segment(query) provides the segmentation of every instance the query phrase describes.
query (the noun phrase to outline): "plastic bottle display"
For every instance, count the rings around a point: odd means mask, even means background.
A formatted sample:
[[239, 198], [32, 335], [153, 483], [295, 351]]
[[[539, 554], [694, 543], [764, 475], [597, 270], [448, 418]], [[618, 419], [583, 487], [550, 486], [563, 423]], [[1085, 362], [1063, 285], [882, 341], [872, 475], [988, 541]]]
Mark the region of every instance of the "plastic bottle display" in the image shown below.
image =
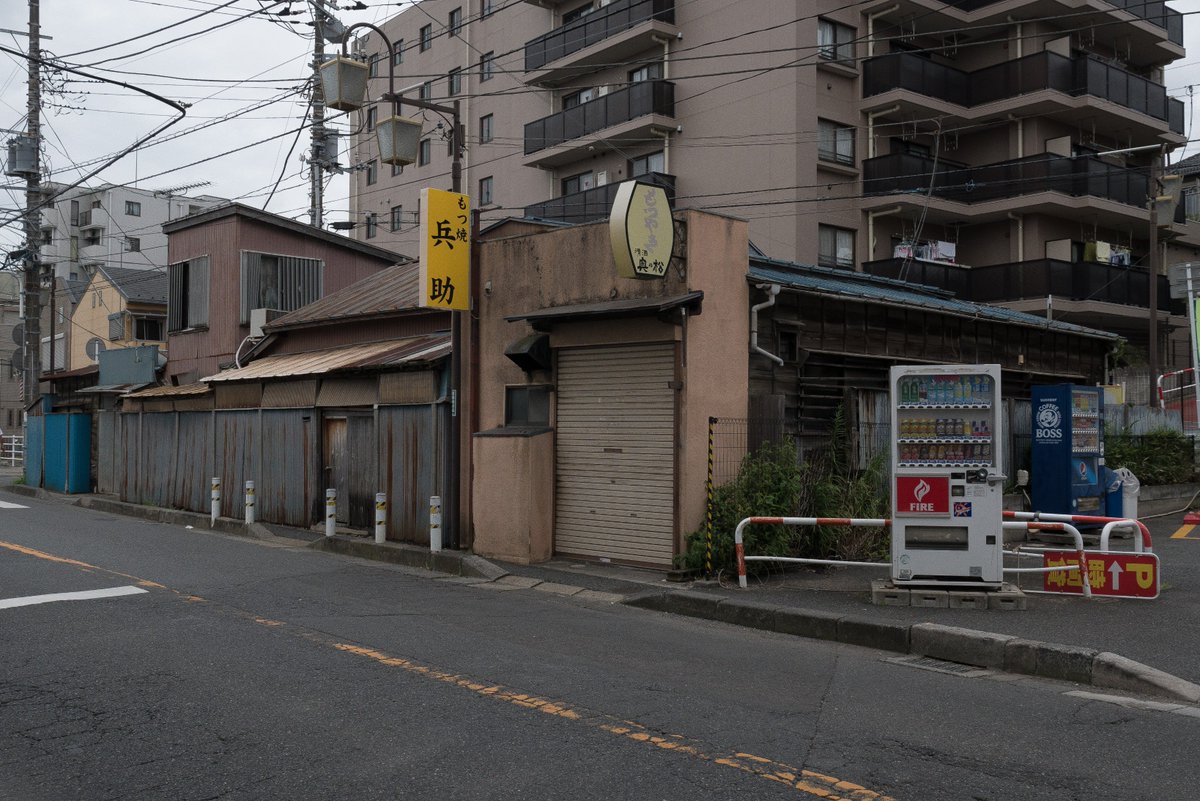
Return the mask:
[[[897, 381], [897, 403], [901, 410], [897, 417], [897, 457], [901, 466], [954, 467], [991, 466], [993, 457], [992, 424], [993, 380], [987, 375], [920, 375], [903, 377]], [[1080, 400], [1074, 410], [1076, 414], [1085, 414], [1087, 400]]]
[[[898, 383], [899, 404], [906, 406], [991, 406], [992, 382], [988, 376], [916, 376], [903, 378]], [[1085, 407], [1083, 403], [1092, 402], [1090, 397], [1078, 402], [1075, 410], [1082, 411]]]

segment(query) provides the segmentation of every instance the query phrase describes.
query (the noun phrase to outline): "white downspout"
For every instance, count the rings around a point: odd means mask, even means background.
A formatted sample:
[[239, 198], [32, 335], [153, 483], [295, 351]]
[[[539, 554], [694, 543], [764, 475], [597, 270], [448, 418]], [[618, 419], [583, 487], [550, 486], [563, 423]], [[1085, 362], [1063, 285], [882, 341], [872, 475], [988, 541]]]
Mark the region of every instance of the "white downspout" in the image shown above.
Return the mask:
[[775, 298], [781, 290], [781, 286], [777, 284], [757, 284], [756, 289], [768, 291], [768, 300], [752, 306], [750, 310], [751, 316], [750, 326], [751, 330], [750, 348], [751, 352], [757, 353], [766, 357], [780, 366], [784, 365], [783, 359], [765, 350], [758, 345], [758, 312], [763, 309], [771, 307], [775, 304]]
[[875, 17], [890, 13], [899, 9], [899, 4], [897, 4], [881, 10], [867, 14], [867, 58], [873, 57], [874, 53], [874, 44], [875, 40], [874, 35], [873, 25]]
[[[662, 44], [662, 80], [670, 80], [669, 63], [669, 47], [671, 39], [656, 35], [651, 37], [653, 41]], [[670, 162], [669, 158], [670, 152], [669, 144], [670, 140], [670, 131], [660, 132], [663, 139], [663, 173], [669, 175], [670, 173]], [[679, 34], [680, 39], [683, 34]]]
[[877, 151], [874, 131], [875, 117], [894, 113], [900, 110], [900, 105], [896, 104], [888, 108], [867, 113], [868, 121], [868, 128], [867, 132], [868, 138], [868, 158], [872, 158], [876, 156]]
[[868, 230], [867, 234], [868, 242], [868, 261], [873, 261], [875, 258], [875, 218], [878, 216], [884, 216], [899, 213], [902, 208], [898, 205], [885, 209], [877, 210], [868, 212]]
[[1009, 212], [1007, 215], [1010, 220], [1016, 221], [1017, 225], [1017, 262], [1024, 262], [1024, 247], [1023, 224], [1023, 216]]

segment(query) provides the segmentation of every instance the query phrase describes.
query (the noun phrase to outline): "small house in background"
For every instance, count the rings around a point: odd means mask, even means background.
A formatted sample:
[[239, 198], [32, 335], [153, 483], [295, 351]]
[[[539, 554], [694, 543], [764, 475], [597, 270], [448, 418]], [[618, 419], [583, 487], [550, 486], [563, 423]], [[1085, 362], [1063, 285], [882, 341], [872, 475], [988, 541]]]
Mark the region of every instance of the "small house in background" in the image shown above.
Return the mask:
[[261, 336], [263, 324], [284, 313], [296, 310], [391, 266], [412, 261], [404, 256], [235, 202], [164, 224], [168, 239], [168, 290], [166, 332], [170, 357], [166, 374], [170, 385], [183, 385], [237, 366], [256, 336]]
[[99, 354], [106, 350], [149, 345], [166, 347], [167, 275], [161, 270], [140, 270], [100, 266], [96, 270], [71, 315], [69, 354], [68, 361], [71, 370], [99, 364]]

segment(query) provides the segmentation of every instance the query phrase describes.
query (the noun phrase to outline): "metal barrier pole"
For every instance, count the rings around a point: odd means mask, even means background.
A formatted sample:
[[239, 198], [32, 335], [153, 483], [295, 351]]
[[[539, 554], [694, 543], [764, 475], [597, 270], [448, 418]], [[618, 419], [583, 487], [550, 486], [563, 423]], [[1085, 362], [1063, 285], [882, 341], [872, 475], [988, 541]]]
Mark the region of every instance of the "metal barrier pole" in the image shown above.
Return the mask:
[[256, 501], [254, 481], [248, 479], [245, 483], [245, 524], [250, 525], [255, 522], [255, 501]]
[[739, 588], [747, 588], [746, 569], [745, 562], [750, 561], [779, 561], [806, 564], [826, 564], [855, 566], [890, 567], [890, 563], [860, 562], [798, 558], [744, 556], [743, 531], [750, 524], [805, 526], [858, 526], [874, 528], [886, 528], [891, 526], [891, 521], [887, 519], [819, 518], [765, 517], [752, 517], [741, 520], [735, 530], [734, 536]]
[[386, 541], [387, 501], [387, 497], [386, 493], [377, 493], [375, 497], [375, 542], [380, 545]]
[[714, 431], [717, 418], [709, 416], [708, 425], [708, 443], [707, 466], [706, 495], [706, 525], [705, 576], [710, 579], [713, 573], [712, 566], [713, 536], [714, 479]]
[[1081, 583], [1083, 595], [1088, 598], [1092, 597], [1090, 582], [1082, 536], [1078, 529], [1066, 522], [1024, 521], [1019, 522], [1002, 522], [1002, 528], [1011, 530], [1018, 529], [1028, 530], [1031, 525], [1045, 531], [1059, 531], [1071, 535], [1075, 543], [1078, 566], [1081, 576]]
[[[1035, 522], [1042, 521], [1072, 523], [1095, 523], [1102, 524], [1110, 522], [1126, 520], [1122, 518], [1115, 518], [1087, 515], [1074, 515], [1051, 513], [1004, 511], [1002, 516], [1007, 520], [1013, 520]], [[1148, 528], [1139, 520], [1130, 520], [1137, 525], [1141, 533], [1143, 552], [1153, 552], [1152, 540]]]
[[333, 537], [335, 533], [336, 523], [336, 515], [337, 493], [336, 489], [331, 488], [326, 490], [325, 513], [325, 537]]
[[442, 500], [440, 496], [430, 496], [430, 506], [430, 548], [431, 552], [440, 552], [442, 549], [442, 509], [441, 511]]
[[220, 514], [221, 494], [221, 480], [218, 476], [211, 479], [211, 508], [210, 527], [214, 525]]

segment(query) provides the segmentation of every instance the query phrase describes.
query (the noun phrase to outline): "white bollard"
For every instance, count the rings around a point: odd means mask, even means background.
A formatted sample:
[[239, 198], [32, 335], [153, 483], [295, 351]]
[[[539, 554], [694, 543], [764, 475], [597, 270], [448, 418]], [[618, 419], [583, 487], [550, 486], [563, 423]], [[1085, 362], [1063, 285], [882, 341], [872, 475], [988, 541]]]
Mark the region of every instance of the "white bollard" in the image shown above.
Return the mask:
[[336, 517], [337, 493], [336, 489], [331, 488], [326, 490], [326, 497], [325, 506], [326, 510], [325, 527], [325, 537], [333, 537], [335, 533], [336, 521]]
[[386, 493], [377, 493], [375, 497], [375, 542], [382, 545], [386, 540], [387, 502], [387, 497]]
[[255, 486], [252, 480], [245, 481], [245, 523], [248, 525], [255, 523]]
[[442, 550], [442, 521], [441, 500], [441, 496], [431, 496], [429, 501], [430, 505], [430, 548], [431, 552], [438, 552]]
[[210, 527], [214, 525], [217, 519], [220, 515], [221, 495], [221, 480], [218, 476], [211, 479], [211, 510]]

